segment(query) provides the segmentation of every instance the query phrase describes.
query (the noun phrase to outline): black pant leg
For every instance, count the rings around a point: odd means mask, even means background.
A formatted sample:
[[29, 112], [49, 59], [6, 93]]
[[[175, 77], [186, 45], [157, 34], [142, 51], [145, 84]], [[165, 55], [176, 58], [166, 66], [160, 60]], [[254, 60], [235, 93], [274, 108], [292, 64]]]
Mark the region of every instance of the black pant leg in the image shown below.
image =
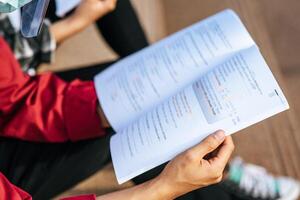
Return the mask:
[[103, 36], [110, 46], [120, 57], [124, 57], [129, 55], [149, 45], [148, 41], [134, 9], [129, 0], [118, 0], [117, 2], [116, 9], [112, 12], [103, 17], [96, 22], [97, 26], [101, 32]]
[[110, 161], [109, 142], [109, 136], [102, 138], [73, 143], [69, 142], [65, 143], [53, 144], [25, 142], [13, 139], [1, 138], [0, 141], [0, 171], [14, 184], [23, 189], [32, 195], [33, 199], [42, 200], [52, 198], [70, 188], [79, 182], [89, 177], [100, 169]]
[[65, 191], [75, 185], [81, 181], [86, 179], [101, 169], [107, 164], [111, 161], [109, 147], [109, 141], [110, 137], [108, 135], [107, 137], [84, 141], [69, 144], [70, 147], [66, 149], [64, 155], [57, 158], [57, 162], [55, 164], [52, 168], [47, 180], [33, 195], [33, 199], [47, 199], [47, 197], [53, 197]]
[[56, 5], [55, 0], [50, 0], [49, 3], [47, 11], [45, 17], [46, 18], [48, 19], [53, 23], [61, 19], [61, 18], [56, 15]]
[[101, 72], [107, 68], [115, 62], [116, 61], [111, 61], [113, 62], [109, 62], [88, 66], [80, 67], [76, 69], [69, 70], [55, 73], [58, 76], [62, 79], [66, 81], [71, 81], [75, 79], [79, 79], [84, 81], [93, 80], [94, 76]]

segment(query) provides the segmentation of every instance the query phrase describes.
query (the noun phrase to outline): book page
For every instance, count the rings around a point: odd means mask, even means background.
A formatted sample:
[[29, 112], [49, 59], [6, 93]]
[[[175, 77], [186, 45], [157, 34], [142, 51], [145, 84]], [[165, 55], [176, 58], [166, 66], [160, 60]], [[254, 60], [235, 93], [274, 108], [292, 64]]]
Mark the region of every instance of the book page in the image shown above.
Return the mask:
[[118, 181], [122, 183], [146, 171], [167, 161], [188, 148], [198, 143], [204, 138], [218, 129], [223, 129], [227, 135], [228, 135], [262, 120], [288, 108], [288, 103], [267, 65], [261, 55], [257, 47], [254, 46], [249, 48], [245, 49], [226, 59], [189, 86], [170, 98], [117, 134], [112, 137], [111, 142], [111, 151], [114, 167]]
[[55, 0], [56, 6], [56, 15], [60, 17], [63, 17], [69, 12], [73, 9], [77, 7], [81, 2], [81, 0]]
[[96, 76], [94, 80], [99, 101], [106, 116], [115, 131], [120, 131], [131, 123], [138, 119], [143, 113], [150, 110], [194, 81], [207, 71], [214, 65], [222, 60], [240, 50], [254, 45], [254, 42], [237, 16], [230, 10], [226, 10], [179, 32], [114, 64], [105, 71]]

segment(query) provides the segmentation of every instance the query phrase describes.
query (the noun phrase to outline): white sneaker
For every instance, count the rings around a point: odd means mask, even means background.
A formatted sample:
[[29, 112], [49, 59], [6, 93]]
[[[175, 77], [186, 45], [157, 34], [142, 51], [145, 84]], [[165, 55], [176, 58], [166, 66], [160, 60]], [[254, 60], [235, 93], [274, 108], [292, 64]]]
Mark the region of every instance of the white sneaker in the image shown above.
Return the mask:
[[250, 199], [257, 200], [255, 199], [266, 200], [297, 200], [300, 194], [300, 183], [294, 179], [287, 177], [276, 177], [269, 174], [265, 168], [252, 164], [244, 163], [241, 158], [237, 157], [230, 164], [228, 178], [221, 184], [230, 192], [238, 197], [242, 199]]

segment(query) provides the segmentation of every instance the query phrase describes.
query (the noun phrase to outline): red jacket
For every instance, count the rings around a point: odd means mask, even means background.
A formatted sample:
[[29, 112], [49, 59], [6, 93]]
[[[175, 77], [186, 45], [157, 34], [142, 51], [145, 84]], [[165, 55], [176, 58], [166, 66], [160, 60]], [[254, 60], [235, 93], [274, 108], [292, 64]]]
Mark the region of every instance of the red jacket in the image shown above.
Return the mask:
[[[100, 120], [97, 111], [97, 98], [94, 87], [93, 82], [82, 82], [77, 80], [67, 83], [50, 73], [37, 76], [31, 77], [23, 73], [17, 61], [5, 41], [0, 36], [0, 137], [11, 137], [23, 140], [43, 142], [61, 142], [69, 140], [74, 141], [102, 136], [106, 133], [101, 127]], [[0, 171], [0, 199], [21, 200], [26, 199], [31, 199], [30, 195], [10, 183]], [[94, 195], [75, 197], [75, 199], [95, 199]]]

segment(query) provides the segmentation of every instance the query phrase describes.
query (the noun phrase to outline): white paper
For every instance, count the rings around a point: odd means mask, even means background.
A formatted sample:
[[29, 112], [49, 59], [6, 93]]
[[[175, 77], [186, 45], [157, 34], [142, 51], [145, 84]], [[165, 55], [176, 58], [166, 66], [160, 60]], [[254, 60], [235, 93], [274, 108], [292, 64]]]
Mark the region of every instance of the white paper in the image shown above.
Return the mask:
[[60, 17], [62, 17], [70, 11], [76, 7], [80, 4], [81, 0], [55, 0], [56, 4], [56, 15]]
[[[188, 148], [198, 143], [204, 138], [216, 130], [223, 129], [227, 135], [231, 134], [289, 108], [288, 103], [266, 63], [260, 53], [258, 48], [236, 15], [231, 10], [226, 10], [178, 33], [150, 47], [119, 62], [95, 78], [96, 88], [101, 105], [109, 121], [118, 132], [111, 139], [110, 147], [113, 163], [118, 182], [122, 183], [138, 175], [171, 159]], [[148, 75], [152, 79], [151, 83], [156, 85], [152, 87], [146, 87]], [[142, 101], [135, 97], [141, 94], [145, 97]], [[153, 93], [153, 87], [157, 90], [160, 95]], [[131, 109], [136, 108], [136, 103], [141, 109]], [[133, 104], [132, 99], [138, 101]], [[128, 89], [128, 85], [133, 88]]]
[[21, 23], [20, 25], [21, 21], [21, 13], [20, 9], [18, 9], [10, 13], [8, 13], [8, 16], [12, 25], [15, 29], [15, 30], [19, 31], [20, 29]]

